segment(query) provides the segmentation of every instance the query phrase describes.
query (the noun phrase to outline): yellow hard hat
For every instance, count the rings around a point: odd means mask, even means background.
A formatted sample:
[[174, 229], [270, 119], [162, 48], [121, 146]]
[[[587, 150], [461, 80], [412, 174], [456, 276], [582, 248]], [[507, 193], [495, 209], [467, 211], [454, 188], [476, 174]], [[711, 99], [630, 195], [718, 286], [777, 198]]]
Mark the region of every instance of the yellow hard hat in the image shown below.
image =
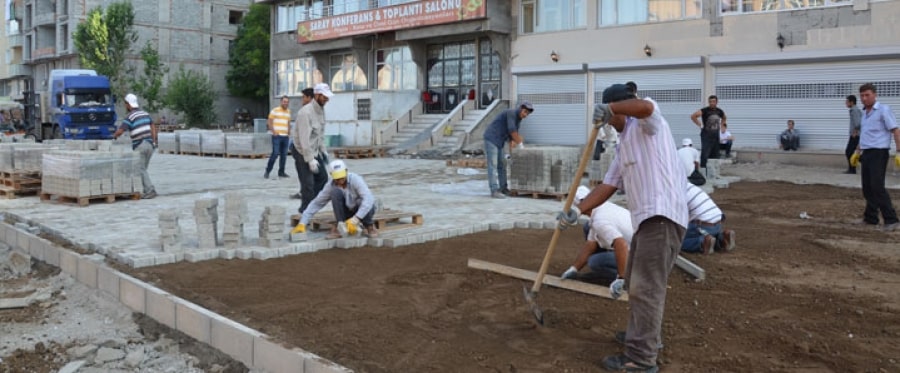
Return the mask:
[[332, 179], [339, 179], [346, 178], [347, 174], [347, 168], [345, 164], [342, 160], [336, 160], [329, 163], [329, 169]]

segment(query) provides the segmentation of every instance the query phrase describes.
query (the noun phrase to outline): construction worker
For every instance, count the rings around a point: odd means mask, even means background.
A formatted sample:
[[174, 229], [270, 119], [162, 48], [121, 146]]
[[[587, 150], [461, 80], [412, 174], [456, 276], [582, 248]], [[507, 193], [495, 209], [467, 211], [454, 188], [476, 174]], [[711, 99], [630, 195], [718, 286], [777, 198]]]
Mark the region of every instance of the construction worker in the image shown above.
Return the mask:
[[717, 250], [729, 252], [735, 248], [735, 231], [723, 228], [724, 216], [723, 212], [713, 201], [709, 195], [700, 188], [690, 183], [686, 183], [686, 198], [689, 211], [689, 223], [682, 243], [681, 250], [690, 253], [711, 254]]
[[496, 116], [486, 129], [483, 137], [489, 185], [492, 198], [503, 199], [510, 193], [507, 183], [506, 166], [503, 150], [508, 141], [511, 149], [515, 147], [524, 148], [524, 139], [519, 133], [520, 123], [534, 111], [533, 105], [529, 102], [525, 101], [515, 108], [508, 109]]
[[[573, 265], [559, 277], [566, 279], [574, 279], [579, 278], [578, 272], [587, 264], [592, 272], [582, 277], [612, 282], [619, 277], [624, 277], [628, 250], [633, 233], [631, 218], [629, 211], [611, 202], [605, 202], [599, 206], [581, 213], [591, 216], [585, 227], [586, 241], [582, 248]], [[584, 186], [579, 186], [575, 197], [576, 205], [590, 193], [590, 189]]]
[[[306, 233], [306, 226], [315, 214], [331, 202], [336, 222], [346, 224], [346, 234], [355, 235], [364, 227], [368, 237], [373, 238], [377, 237], [378, 233], [374, 223], [375, 205], [375, 198], [361, 175], [348, 172], [345, 162], [341, 160], [334, 160], [328, 166], [331, 179], [311, 202], [302, 215], [299, 223], [290, 233]], [[331, 239], [342, 237], [336, 224], [326, 238]]]
[[325, 144], [325, 114], [324, 107], [329, 101], [333, 94], [328, 85], [320, 82], [313, 89], [314, 99], [298, 111], [296, 121], [296, 129], [294, 133], [293, 146], [302, 158], [302, 163], [299, 168], [300, 172], [301, 196], [302, 202], [298, 212], [303, 213], [313, 199], [321, 191], [329, 179], [324, 170], [328, 163], [327, 150]]

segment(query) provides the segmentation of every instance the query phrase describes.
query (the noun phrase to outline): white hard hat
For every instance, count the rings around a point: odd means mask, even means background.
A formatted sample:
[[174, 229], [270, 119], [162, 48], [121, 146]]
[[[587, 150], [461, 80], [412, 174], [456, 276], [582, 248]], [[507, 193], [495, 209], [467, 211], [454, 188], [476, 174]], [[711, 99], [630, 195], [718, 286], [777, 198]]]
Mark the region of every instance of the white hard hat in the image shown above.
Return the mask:
[[345, 163], [341, 160], [335, 160], [329, 163], [329, 171], [331, 175], [332, 179], [341, 179], [346, 177], [348, 171]]

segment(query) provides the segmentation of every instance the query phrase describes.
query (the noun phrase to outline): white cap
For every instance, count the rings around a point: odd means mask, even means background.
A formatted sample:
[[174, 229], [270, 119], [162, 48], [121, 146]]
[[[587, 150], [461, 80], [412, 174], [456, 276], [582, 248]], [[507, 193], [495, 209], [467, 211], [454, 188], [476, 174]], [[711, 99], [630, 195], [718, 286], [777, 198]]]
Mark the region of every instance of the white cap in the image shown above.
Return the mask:
[[333, 179], [339, 179], [347, 177], [347, 169], [345, 163], [341, 160], [335, 160], [329, 163], [329, 171]]
[[314, 94], [321, 94], [328, 98], [334, 97], [333, 96], [333, 94], [328, 85], [329, 84], [323, 83], [319, 83], [314, 86]]
[[689, 138], [684, 138], [682, 142], [683, 146], [692, 146], [692, 140]]
[[138, 98], [134, 94], [130, 93], [125, 96], [125, 100], [128, 105], [133, 108], [139, 108]]
[[578, 204], [592, 191], [588, 187], [581, 185], [576, 190], [574, 202]]

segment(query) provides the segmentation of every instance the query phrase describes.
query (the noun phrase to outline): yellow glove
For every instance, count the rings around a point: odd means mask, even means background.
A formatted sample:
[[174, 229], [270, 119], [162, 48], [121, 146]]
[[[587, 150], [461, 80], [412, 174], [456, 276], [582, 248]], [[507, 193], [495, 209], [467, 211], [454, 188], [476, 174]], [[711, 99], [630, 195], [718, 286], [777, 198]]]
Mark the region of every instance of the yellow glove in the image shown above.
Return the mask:
[[347, 233], [350, 235], [355, 235], [360, 232], [359, 226], [360, 224], [360, 220], [355, 216], [351, 218], [346, 220], [345, 222], [347, 229]]
[[306, 231], [306, 225], [303, 223], [299, 223], [292, 229], [291, 234], [301, 233], [305, 233]]
[[851, 167], [858, 167], [860, 162], [859, 163], [860, 157], [860, 153], [856, 152], [850, 157], [849, 163], [850, 162]]
[[896, 154], [895, 153], [894, 164], [895, 162], [895, 167], [900, 168], [900, 153]]

